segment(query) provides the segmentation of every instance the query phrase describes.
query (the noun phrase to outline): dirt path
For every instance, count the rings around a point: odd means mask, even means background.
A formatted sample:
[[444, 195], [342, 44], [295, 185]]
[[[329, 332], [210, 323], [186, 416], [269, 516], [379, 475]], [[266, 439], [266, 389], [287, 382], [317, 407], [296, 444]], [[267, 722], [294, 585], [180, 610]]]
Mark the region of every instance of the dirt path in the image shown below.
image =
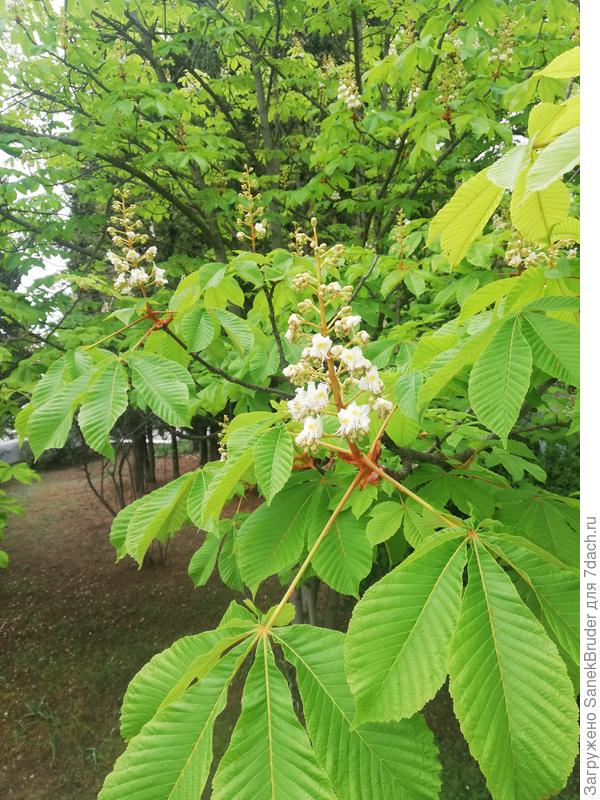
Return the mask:
[[[187, 575], [188, 560], [201, 541], [194, 530], [187, 530], [172, 541], [167, 564], [137, 569], [129, 559], [116, 565], [107, 534], [112, 518], [91, 493], [79, 468], [68, 468], [43, 473], [41, 483], [15, 488], [27, 514], [11, 520], [5, 544], [11, 558], [9, 569], [0, 575], [0, 800], [95, 800], [103, 779], [124, 747], [118, 732], [118, 717], [122, 696], [131, 677], [151, 656], [182, 636], [215, 627], [233, 595], [215, 575], [203, 589], [195, 590]], [[441, 691], [425, 712], [440, 746], [443, 766], [442, 800], [490, 800], [484, 781], [459, 732], [447, 692]], [[219, 718], [215, 731], [215, 751], [224, 751], [236, 712], [232, 707]], [[575, 800], [578, 794], [575, 775], [560, 799]], [[259, 594], [258, 605], [266, 609], [279, 593], [275, 589], [270, 596]]]

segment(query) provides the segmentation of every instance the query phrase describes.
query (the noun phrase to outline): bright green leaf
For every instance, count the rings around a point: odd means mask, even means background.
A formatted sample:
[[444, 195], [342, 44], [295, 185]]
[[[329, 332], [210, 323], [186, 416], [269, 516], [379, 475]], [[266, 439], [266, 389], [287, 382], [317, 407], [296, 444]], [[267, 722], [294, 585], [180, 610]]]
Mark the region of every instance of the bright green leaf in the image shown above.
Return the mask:
[[437, 693], [447, 674], [446, 662], [451, 640], [459, 613], [462, 591], [462, 574], [465, 562], [465, 548], [463, 537], [440, 535], [416, 551], [394, 570], [369, 589], [355, 607], [346, 638], [346, 670], [349, 684], [356, 701], [358, 722], [396, 720], [412, 716]]
[[285, 485], [291, 473], [294, 455], [294, 449], [291, 437], [287, 430], [282, 425], [263, 432], [255, 443], [254, 452], [254, 467], [258, 485], [268, 505], [273, 498]]
[[242, 699], [242, 712], [234, 729], [229, 746], [219, 765], [213, 783], [213, 800], [322, 800], [335, 800], [329, 781], [316, 759], [307, 734], [300, 725], [293, 708], [288, 683], [276, 666], [269, 643], [264, 637], [259, 644], [254, 662], [247, 679]]
[[124, 413], [127, 408], [128, 383], [126, 372], [118, 360], [111, 361], [101, 366], [97, 374], [93, 377], [84, 397], [78, 418], [80, 429], [88, 445], [109, 459], [114, 457], [114, 451], [110, 443], [109, 435], [118, 418]]
[[571, 771], [578, 746], [577, 707], [565, 666], [543, 628], [522, 601], [510, 579], [481, 545], [476, 543], [469, 567], [469, 581], [452, 646], [449, 665], [451, 694], [462, 731], [485, 776], [491, 793], [496, 800], [537, 800], [557, 794], [564, 785]]
[[522, 333], [520, 319], [508, 319], [499, 329], [484, 352], [479, 356], [472, 369], [469, 382], [469, 398], [474, 411], [480, 421], [505, 442], [517, 420], [529, 386], [532, 367], [532, 359], [531, 348]]

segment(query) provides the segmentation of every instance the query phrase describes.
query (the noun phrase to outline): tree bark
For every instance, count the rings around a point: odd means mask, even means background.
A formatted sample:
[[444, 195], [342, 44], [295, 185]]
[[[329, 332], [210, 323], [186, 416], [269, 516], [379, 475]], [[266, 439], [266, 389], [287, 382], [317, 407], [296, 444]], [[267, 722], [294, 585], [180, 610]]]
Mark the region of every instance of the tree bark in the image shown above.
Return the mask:
[[171, 452], [172, 460], [173, 478], [177, 478], [180, 477], [180, 468], [178, 447], [176, 430], [171, 429]]

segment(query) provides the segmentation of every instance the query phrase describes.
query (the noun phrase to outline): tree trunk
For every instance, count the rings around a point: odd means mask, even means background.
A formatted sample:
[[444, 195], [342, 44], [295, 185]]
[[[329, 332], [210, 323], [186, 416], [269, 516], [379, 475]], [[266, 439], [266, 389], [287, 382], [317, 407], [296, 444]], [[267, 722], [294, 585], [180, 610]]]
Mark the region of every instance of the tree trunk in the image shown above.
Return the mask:
[[171, 429], [171, 454], [172, 458], [173, 478], [176, 478], [180, 477], [180, 469], [178, 448], [176, 431], [173, 429]]
[[148, 425], [146, 431], [149, 468], [149, 480], [151, 483], [156, 484], [156, 464], [153, 437], [153, 430], [152, 425]]
[[133, 432], [132, 436], [133, 450], [133, 464], [132, 479], [134, 496], [139, 498], [145, 494], [147, 486], [146, 485], [149, 463], [146, 442], [146, 436], [145, 425], [142, 424], [141, 414], [132, 415], [132, 422]]
[[338, 619], [339, 601], [340, 597], [339, 593], [330, 587], [328, 589], [326, 613], [325, 614], [325, 627], [336, 630], [337, 629]]

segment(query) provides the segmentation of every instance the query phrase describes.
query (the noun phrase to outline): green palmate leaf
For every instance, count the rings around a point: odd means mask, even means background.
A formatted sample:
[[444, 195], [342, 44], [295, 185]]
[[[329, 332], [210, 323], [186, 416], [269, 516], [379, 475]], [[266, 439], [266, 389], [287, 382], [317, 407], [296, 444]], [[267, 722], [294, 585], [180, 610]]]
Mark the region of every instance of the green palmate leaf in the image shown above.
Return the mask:
[[553, 78], [565, 79], [574, 77], [580, 74], [580, 47], [575, 47], [559, 55], [548, 64], [533, 74], [533, 76], [543, 76]]
[[188, 346], [189, 352], [198, 352], [204, 349], [210, 345], [219, 331], [219, 327], [214, 317], [201, 308], [196, 308], [185, 316], [181, 324], [181, 331]]
[[577, 326], [569, 323], [539, 314], [531, 313], [526, 313], [524, 317], [527, 323], [528, 340], [531, 346], [536, 366], [548, 374], [574, 386], [579, 386], [579, 331]]
[[464, 532], [453, 536], [441, 535], [423, 545], [399, 566], [367, 591], [355, 608], [346, 637], [345, 650], [348, 681], [357, 705], [357, 722], [390, 721], [412, 716], [438, 691], [447, 674], [447, 656], [459, 612], [462, 590], [462, 574], [465, 562]]
[[170, 425], [185, 426], [189, 424], [189, 402], [188, 373], [181, 365], [157, 355], [134, 352], [127, 355], [127, 360], [131, 369], [133, 385], [150, 408], [162, 419]]
[[109, 435], [118, 418], [124, 413], [127, 407], [127, 399], [128, 387], [127, 376], [120, 362], [112, 361], [101, 366], [99, 371], [92, 379], [89, 387], [84, 396], [78, 419], [81, 431], [88, 445], [95, 450], [108, 458], [114, 458], [114, 451], [110, 443]]
[[526, 306], [526, 311], [544, 311], [548, 312], [568, 310], [577, 311], [581, 305], [578, 297], [565, 295], [556, 295], [543, 297], [536, 300]]
[[516, 423], [529, 386], [532, 367], [532, 355], [530, 346], [521, 332], [521, 322], [517, 317], [506, 321], [498, 330], [488, 346], [475, 363], [471, 372], [469, 382], [469, 398], [474, 411], [480, 421], [490, 430], [495, 433], [504, 441]]
[[366, 529], [366, 534], [370, 544], [374, 546], [389, 539], [399, 529], [402, 524], [404, 512], [404, 508], [403, 504], [395, 501], [385, 501], [378, 504], [371, 510], [369, 515], [371, 518], [367, 524]]
[[284, 490], [275, 497], [270, 506], [264, 505], [258, 507], [241, 525], [237, 539], [240, 573], [247, 586], [256, 586], [267, 577], [292, 566], [302, 554], [305, 544], [308, 531], [314, 527], [313, 515], [310, 511], [315, 492], [320, 490], [320, 483], [308, 482]]
[[487, 170], [487, 176], [495, 185], [503, 189], [513, 190], [518, 176], [528, 162], [530, 151], [529, 145], [520, 145], [511, 150], [503, 156]]
[[68, 380], [74, 380], [94, 370], [95, 362], [90, 353], [81, 349], [69, 350], [64, 357], [65, 367], [65, 375]]
[[470, 516], [474, 513], [480, 518], [492, 518], [495, 508], [494, 491], [503, 486], [497, 477], [495, 482], [493, 472], [483, 476], [476, 473], [466, 473], [462, 470], [454, 470], [447, 473], [436, 470], [431, 480], [427, 482], [419, 492], [423, 497], [439, 507], [444, 507], [450, 500], [465, 516]]
[[212, 477], [203, 494], [200, 518], [198, 524], [204, 528], [210, 519], [219, 517], [225, 503], [234, 491], [235, 487], [241, 480], [252, 464], [253, 448], [247, 448], [237, 455], [227, 459], [219, 471]]
[[343, 653], [344, 635], [338, 632], [302, 625], [296, 625], [276, 633], [276, 639], [282, 646], [285, 656], [295, 667], [308, 731], [318, 760], [327, 772], [338, 800], [424, 800], [438, 797], [440, 786], [440, 768], [433, 736], [420, 715], [399, 722], [370, 724], [354, 727], [354, 701], [345, 679]]
[[254, 336], [250, 327], [246, 320], [224, 309], [216, 308], [210, 311], [226, 332], [234, 345], [241, 353], [248, 352], [252, 347], [254, 343]]
[[394, 387], [394, 395], [397, 406], [403, 415], [416, 421], [418, 420], [417, 398], [422, 382], [422, 375], [418, 372], [406, 375], [402, 375], [397, 381]]
[[240, 625], [244, 622], [251, 626], [253, 618], [244, 607], [232, 602], [221, 623], [228, 626], [179, 639], [170, 647], [155, 655], [134, 677], [129, 684], [123, 700], [120, 722], [121, 734], [126, 742], [138, 734], [145, 724], [153, 718], [169, 693], [178, 683], [194, 661], [210, 652], [218, 642], [231, 635], [233, 629], [229, 627], [232, 620], [241, 620], [237, 632], [242, 632]]
[[3, 550], [0, 550], [0, 568], [4, 569], [8, 567], [9, 561], [9, 556], [7, 552]]
[[540, 493], [527, 497], [515, 496], [512, 503], [506, 503], [495, 517], [513, 528], [544, 550], [548, 551], [568, 566], [577, 568], [579, 564], [579, 544], [578, 533], [579, 515], [578, 510], [568, 507], [564, 503]]
[[19, 412], [15, 415], [14, 422], [14, 427], [18, 437], [20, 446], [22, 445], [27, 435], [27, 427], [32, 413], [34, 409], [33, 403], [29, 402], [21, 408]]
[[258, 439], [254, 448], [254, 463], [255, 473], [258, 485], [268, 504], [279, 491], [283, 488], [290, 476], [292, 469], [294, 454], [294, 449], [291, 437], [287, 430], [282, 427], [276, 427], [264, 432]]
[[124, 508], [120, 510], [113, 520], [108, 539], [117, 552], [117, 561], [122, 558], [128, 553], [125, 545], [128, 526], [132, 516], [139, 507], [143, 504], [145, 497], [141, 497], [131, 503]]
[[564, 663], [541, 625], [521, 600], [510, 579], [481, 545], [475, 541], [473, 555], [469, 567], [469, 581], [452, 646], [450, 661], [450, 689], [462, 731], [485, 776], [494, 800], [534, 800], [555, 795], [564, 785], [572, 768], [577, 749], [577, 707]]
[[188, 567], [188, 574], [196, 588], [205, 585], [209, 579], [216, 565], [219, 547], [221, 539], [220, 535], [216, 532], [208, 532], [204, 541], [200, 548], [195, 552], [190, 561]]
[[[344, 511], [338, 516], [313, 557], [312, 565], [318, 576], [326, 583], [338, 592], [358, 597], [360, 583], [371, 571], [373, 556], [372, 548], [366, 536], [366, 523], [361, 519], [356, 519], [350, 511]], [[313, 511], [314, 515], [308, 535], [308, 546], [312, 546], [327, 523], [332, 513], [322, 501], [317, 500]], [[329, 497], [325, 491], [322, 498]]]
[[456, 345], [458, 340], [457, 334], [451, 333], [434, 333], [434, 334], [421, 337], [418, 342], [412, 357], [412, 365], [415, 370], [419, 370], [431, 362], [435, 357]]
[[[155, 354], [187, 370], [191, 359], [190, 354], [179, 342], [167, 335], [165, 336], [160, 335], [156, 336], [151, 336], [145, 340], [143, 354]], [[187, 372], [180, 372], [181, 378], [187, 381], [191, 391], [193, 384]]]
[[368, 485], [354, 492], [348, 502], [350, 510], [356, 519], [360, 519], [371, 506], [374, 501], [377, 497], [379, 492], [378, 487], [373, 485]]
[[244, 302], [244, 295], [236, 280], [231, 276], [224, 276], [218, 285], [207, 289], [204, 294], [204, 302], [206, 307], [212, 310], [219, 310], [223, 309], [230, 303], [242, 307]]
[[42, 405], [34, 407], [28, 422], [27, 431], [30, 445], [35, 457], [38, 458], [44, 450], [51, 448], [61, 448], [65, 443], [70, 432], [75, 409], [88, 383], [88, 376], [84, 375], [70, 383], [55, 390]]
[[455, 266], [465, 256], [469, 246], [480, 234], [502, 198], [503, 190], [489, 179], [484, 172], [480, 172], [461, 185], [450, 201], [437, 213], [430, 225], [427, 243], [430, 244], [439, 238], [442, 250], [447, 257], [451, 266]]
[[[191, 484], [194, 478], [194, 473], [188, 473], [152, 492], [135, 503], [135, 508], [129, 516], [125, 541], [125, 547], [130, 556], [141, 566], [144, 556], [154, 539], [164, 542], [169, 535], [179, 530], [188, 519], [187, 513], [186, 500]], [[127, 508], [119, 513], [127, 512]]]
[[420, 371], [406, 375], [400, 376], [394, 387], [394, 397], [398, 405], [387, 427], [387, 432], [391, 439], [399, 446], [407, 446], [415, 440], [420, 430], [419, 422], [420, 414], [417, 404], [418, 394], [423, 381]]
[[419, 506], [414, 501], [407, 499], [405, 503], [405, 508], [403, 524], [403, 533], [406, 540], [415, 550], [419, 548], [427, 542], [427, 540], [436, 534], [436, 525], [439, 525], [439, 520]]
[[519, 277], [515, 282], [511, 290], [508, 294], [502, 306], [502, 313], [505, 317], [510, 312], [514, 313], [522, 309], [531, 303], [541, 298], [546, 294], [547, 280], [544, 269], [536, 267], [528, 267]]
[[528, 172], [525, 190], [527, 194], [536, 191], [540, 191], [556, 181], [578, 164], [580, 159], [580, 128], [576, 127], [564, 133], [542, 150], [534, 164]]
[[288, 626], [293, 621], [296, 615], [296, 609], [293, 603], [286, 603], [279, 612], [278, 610], [279, 605], [273, 606], [264, 614], [263, 621], [265, 624], [269, 622], [275, 614], [277, 612], [276, 620], [273, 624], [275, 628]]
[[244, 689], [241, 714], [233, 732], [229, 747], [219, 765], [213, 783], [213, 800], [304, 800], [334, 800], [335, 796], [325, 772], [318, 764], [305, 731], [301, 726], [294, 711], [287, 682], [276, 666], [268, 641], [263, 637], [259, 646]]
[[466, 321], [503, 297], [513, 288], [518, 278], [506, 278], [504, 279], [496, 280], [481, 287], [468, 297], [462, 305], [458, 320], [462, 323]]
[[256, 286], [262, 285], [263, 281], [263, 276], [260, 267], [253, 261], [247, 258], [236, 259], [232, 263], [236, 273], [245, 281], [252, 283]]
[[245, 657], [247, 645], [242, 643], [228, 653], [204, 679], [190, 688], [180, 699], [153, 717], [131, 741], [125, 752], [117, 761], [113, 770], [106, 779], [98, 800], [184, 800], [200, 797], [208, 777], [212, 758], [212, 740], [215, 720], [225, 707], [229, 685]]
[[241, 435], [248, 437], [255, 435], [257, 430], [261, 432], [272, 426], [278, 419], [278, 415], [268, 411], [256, 411], [241, 414], [235, 417], [227, 426], [224, 433], [223, 440], [229, 444], [233, 441], [238, 443]]
[[530, 139], [545, 141], [549, 135], [552, 127], [559, 117], [565, 113], [565, 107], [558, 104], [541, 102], [532, 108], [528, 120], [528, 135]]
[[204, 500], [204, 495], [207, 487], [210, 481], [210, 475], [206, 469], [201, 469], [196, 471], [187, 497], [187, 512], [190, 519], [199, 529], [201, 525], [202, 504]]
[[580, 111], [580, 95], [575, 96], [560, 104], [546, 103], [540, 103], [532, 109], [528, 122], [528, 129], [529, 137], [537, 144], [545, 146], [557, 136], [579, 125]]
[[538, 136], [538, 141], [542, 142], [551, 140], [563, 133], [580, 125], [580, 95], [576, 94], [568, 99], [559, 106], [561, 112], [548, 127], [541, 131]]
[[268, 377], [278, 372], [279, 366], [279, 353], [276, 343], [271, 348], [261, 349], [255, 349], [250, 360], [249, 365], [253, 380], [259, 383], [264, 383]]
[[566, 186], [560, 181], [552, 183], [542, 190], [526, 193], [527, 173], [523, 172], [518, 179], [511, 199], [510, 210], [512, 222], [522, 236], [528, 241], [535, 242], [550, 243], [553, 228], [564, 220], [568, 215], [570, 203], [570, 193]]
[[540, 604], [544, 620], [553, 632], [558, 642], [575, 663], [579, 664], [579, 575], [577, 571], [566, 566], [550, 554], [523, 537], [506, 535], [496, 536], [486, 533], [484, 541], [500, 558], [510, 565], [534, 592]]
[[482, 331], [468, 338], [465, 343], [457, 347], [443, 365], [436, 370], [423, 384], [420, 390], [418, 398], [418, 405], [421, 410], [429, 404], [434, 397], [466, 366], [472, 363], [486, 347], [494, 335], [500, 323], [495, 321]]
[[236, 538], [237, 532], [234, 527], [225, 535], [218, 559], [218, 569], [220, 577], [223, 582], [227, 586], [234, 591], [242, 592], [244, 589], [244, 584], [239, 573], [236, 551]]
[[65, 358], [59, 358], [51, 364], [45, 373], [35, 387], [32, 393], [32, 403], [38, 407], [42, 405], [53, 396], [57, 393], [57, 391], [64, 387], [66, 382], [66, 363]]
[[201, 681], [212, 671], [219, 662], [224, 652], [242, 640], [250, 636], [255, 629], [252, 623], [238, 625], [233, 622], [219, 629], [219, 636], [212, 646], [205, 652], [197, 654], [188, 665], [181, 676], [169, 690], [159, 706], [158, 713], [179, 699], [189, 686], [195, 681]]

